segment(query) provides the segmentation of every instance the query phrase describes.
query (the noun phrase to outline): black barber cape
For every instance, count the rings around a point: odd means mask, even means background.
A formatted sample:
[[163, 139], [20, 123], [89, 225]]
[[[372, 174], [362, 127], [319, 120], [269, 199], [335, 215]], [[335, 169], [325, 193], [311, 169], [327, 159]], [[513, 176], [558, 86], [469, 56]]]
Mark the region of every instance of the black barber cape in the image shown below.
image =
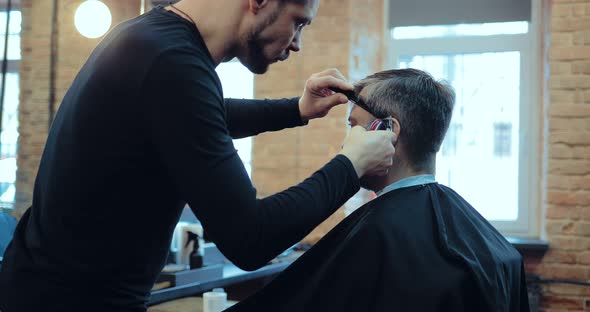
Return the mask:
[[392, 190], [358, 209], [331, 231], [311, 249], [258, 293], [226, 311], [394, 311], [529, 311], [527, 292], [522, 259], [518, 252], [467, 202], [450, 188], [434, 183]]

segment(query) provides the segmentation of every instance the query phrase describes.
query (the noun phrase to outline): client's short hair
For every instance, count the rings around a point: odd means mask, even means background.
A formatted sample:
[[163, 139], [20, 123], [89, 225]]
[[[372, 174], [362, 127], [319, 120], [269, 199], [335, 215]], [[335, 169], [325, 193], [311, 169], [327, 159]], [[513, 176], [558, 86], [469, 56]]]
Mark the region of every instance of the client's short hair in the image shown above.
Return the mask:
[[402, 129], [397, 142], [403, 143], [410, 165], [418, 171], [426, 168], [439, 150], [447, 130], [449, 126], [455, 101], [455, 91], [447, 82], [435, 80], [429, 73], [415, 69], [397, 69], [379, 72], [369, 76], [355, 84], [355, 91], [358, 95], [363, 89], [367, 89], [365, 101], [367, 105], [379, 114], [392, 116], [398, 120]]

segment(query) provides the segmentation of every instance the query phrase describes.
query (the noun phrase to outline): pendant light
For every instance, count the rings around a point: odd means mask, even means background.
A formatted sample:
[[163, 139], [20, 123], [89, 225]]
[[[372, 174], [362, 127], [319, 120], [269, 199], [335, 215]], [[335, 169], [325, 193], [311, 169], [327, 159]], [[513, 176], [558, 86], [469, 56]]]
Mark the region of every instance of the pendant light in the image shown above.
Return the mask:
[[101, 37], [110, 29], [112, 21], [112, 16], [110, 11], [106, 4], [99, 0], [86, 0], [79, 6], [75, 13], [75, 25], [78, 31], [84, 36], [88, 38], [97, 38]]

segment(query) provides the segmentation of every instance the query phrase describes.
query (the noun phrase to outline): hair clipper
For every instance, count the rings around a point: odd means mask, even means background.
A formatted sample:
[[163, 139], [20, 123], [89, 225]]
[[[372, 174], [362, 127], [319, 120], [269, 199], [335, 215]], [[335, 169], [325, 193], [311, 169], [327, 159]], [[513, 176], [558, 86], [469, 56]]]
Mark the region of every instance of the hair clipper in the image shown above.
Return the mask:
[[367, 126], [367, 130], [370, 131], [380, 130], [393, 131], [393, 120], [390, 116], [386, 118], [380, 119], [376, 119]]

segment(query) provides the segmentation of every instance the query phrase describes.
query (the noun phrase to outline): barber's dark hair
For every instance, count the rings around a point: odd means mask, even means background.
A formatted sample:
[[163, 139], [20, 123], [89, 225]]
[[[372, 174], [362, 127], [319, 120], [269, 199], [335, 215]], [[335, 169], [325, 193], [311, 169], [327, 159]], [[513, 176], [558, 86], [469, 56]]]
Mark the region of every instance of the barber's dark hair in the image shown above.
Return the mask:
[[455, 101], [455, 91], [446, 81], [437, 81], [429, 74], [423, 71], [415, 69], [397, 69], [379, 72], [367, 77], [355, 84], [355, 91], [358, 95], [363, 89], [367, 88], [365, 102], [377, 113], [394, 117], [400, 122], [401, 130], [398, 142], [404, 145], [410, 164], [414, 170], [434, 170], [430, 166], [433, 162], [435, 155], [439, 150], [449, 126]]

